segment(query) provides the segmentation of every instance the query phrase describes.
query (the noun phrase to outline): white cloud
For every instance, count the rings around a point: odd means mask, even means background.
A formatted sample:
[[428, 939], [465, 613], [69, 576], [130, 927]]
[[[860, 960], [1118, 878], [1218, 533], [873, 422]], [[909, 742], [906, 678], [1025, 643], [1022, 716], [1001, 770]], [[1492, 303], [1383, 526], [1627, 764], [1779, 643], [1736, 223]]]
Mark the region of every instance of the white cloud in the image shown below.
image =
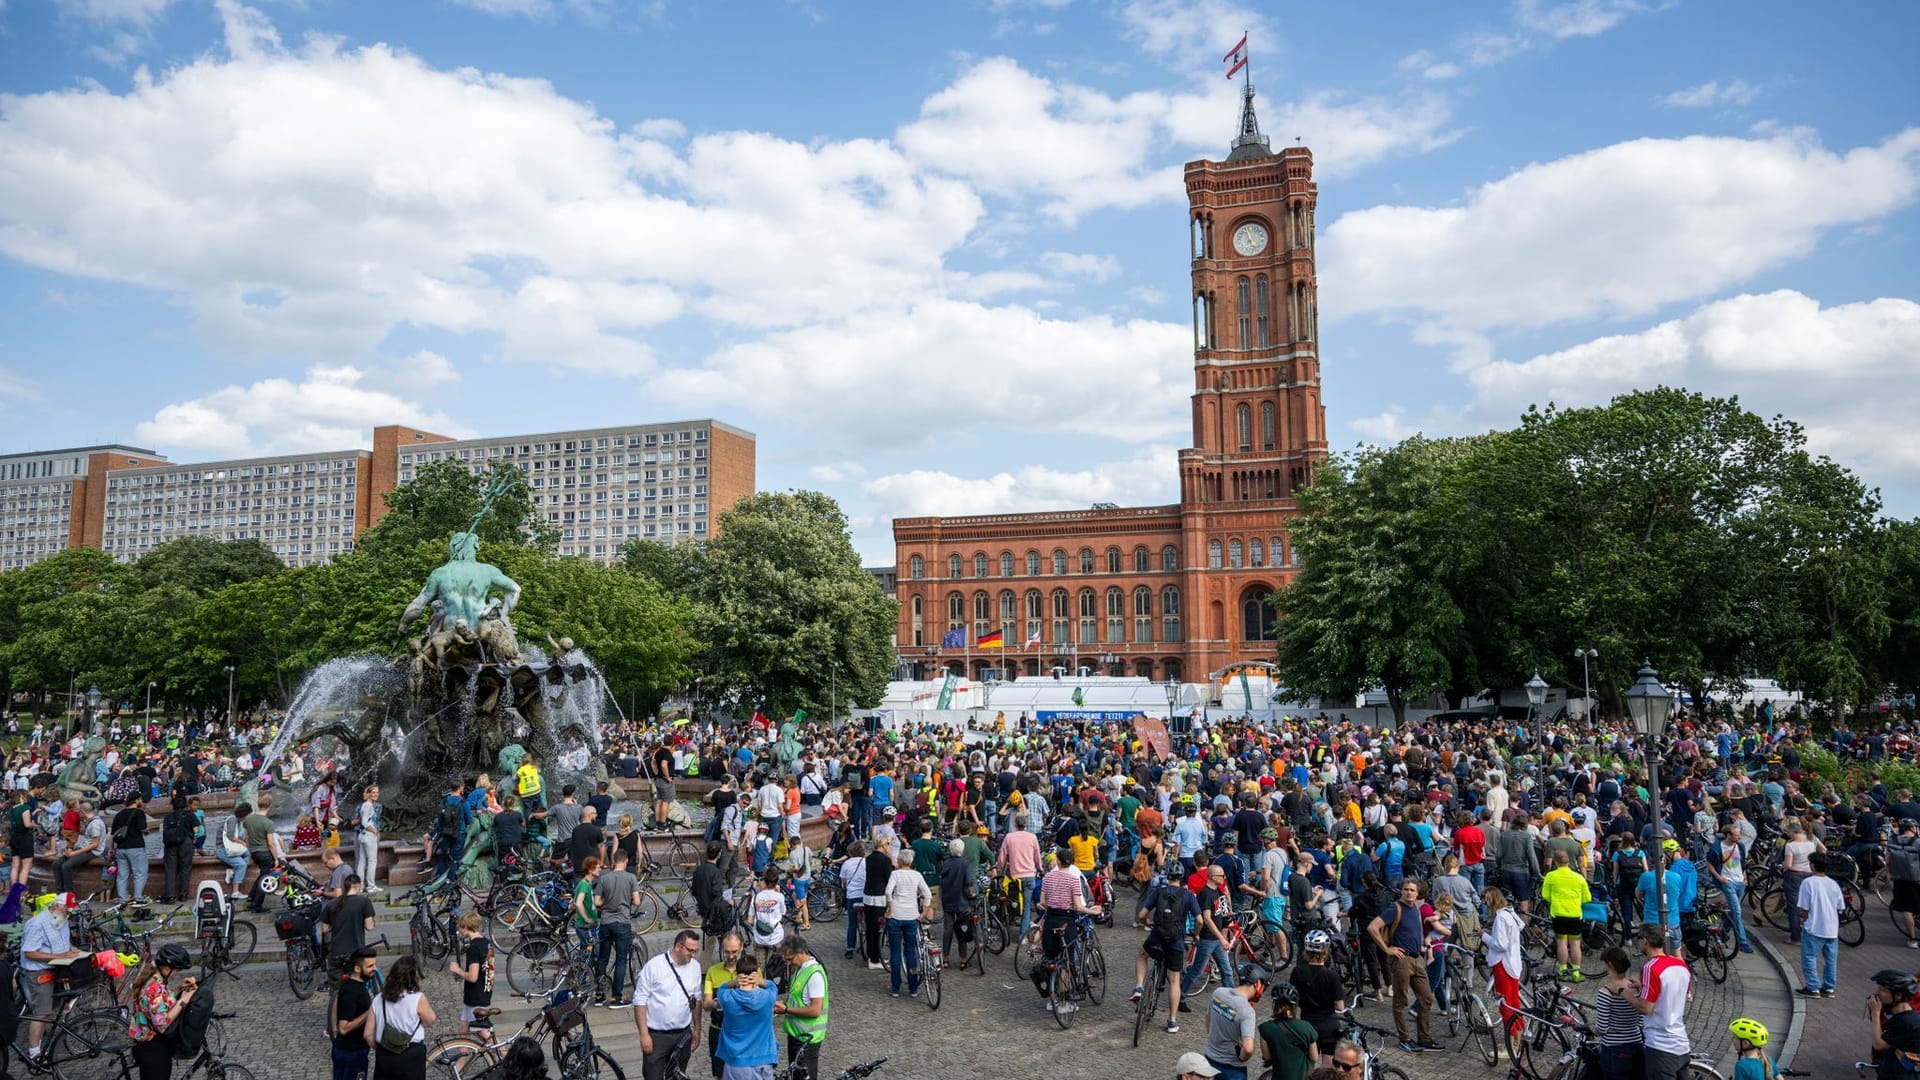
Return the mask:
[[1596, 36], [1609, 30], [1627, 18], [1653, 9], [1654, 5], [1638, 0], [1519, 0], [1516, 9], [1516, 19], [1521, 25], [1559, 39]]
[[1400, 62], [1399, 67], [1402, 71], [1421, 75], [1425, 79], [1440, 81], [1457, 77], [1462, 71], [1458, 64], [1438, 60], [1432, 52], [1422, 49], [1406, 56]]
[[81, 20], [99, 26], [130, 24], [139, 27], [149, 27], [172, 4], [174, 0], [57, 0], [55, 5], [62, 17]]
[[1329, 316], [1406, 313], [1420, 319], [1425, 340], [1460, 344], [1496, 327], [1537, 327], [1579, 319], [1643, 315], [1669, 303], [1700, 298], [1809, 252], [1827, 229], [1869, 221], [1910, 202], [1920, 187], [1920, 128], [1910, 128], [1881, 143], [1836, 154], [1802, 131], [1760, 139], [1694, 137], [1672, 140], [1640, 139], [1525, 168], [1471, 191], [1460, 205], [1447, 207], [1381, 206], [1346, 214], [1326, 229], [1320, 246], [1323, 310]]
[[1040, 264], [1049, 274], [1065, 278], [1081, 278], [1096, 282], [1104, 282], [1119, 276], [1121, 269], [1120, 261], [1114, 256], [1096, 254], [1047, 251], [1039, 257]]
[[450, 0], [455, 5], [470, 8], [485, 14], [503, 17], [522, 17], [541, 22], [550, 21], [563, 14], [573, 16], [589, 22], [602, 21], [615, 10], [614, 0]]
[[823, 484], [845, 483], [863, 478], [867, 475], [867, 468], [859, 462], [843, 461], [842, 462], [817, 464], [809, 468], [807, 473], [810, 479]]
[[665, 141], [675, 141], [685, 137], [687, 130], [683, 122], [670, 118], [648, 118], [634, 125], [633, 134], [642, 139]]
[[[1189, 69], [1209, 61], [1217, 65], [1245, 32], [1250, 38], [1249, 51], [1258, 72], [1264, 56], [1280, 56], [1279, 36], [1269, 31], [1266, 19], [1254, 9], [1224, 0], [1127, 0], [1118, 11], [1126, 34], [1144, 50], [1173, 65]], [[1275, 60], [1268, 70], [1279, 66]]]
[[944, 258], [981, 220], [982, 202], [964, 183], [924, 175], [890, 143], [865, 139], [804, 145], [744, 131], [702, 135], [679, 147], [615, 131], [603, 117], [538, 80], [438, 69], [383, 44], [350, 50], [327, 38], [283, 49], [263, 15], [223, 0], [229, 52], [137, 80], [124, 95], [92, 87], [0, 99], [0, 253], [56, 273], [131, 282], [177, 297], [212, 343], [246, 352], [366, 359], [396, 326], [412, 325], [497, 340], [501, 359], [636, 374], [653, 368], [647, 331], [691, 311], [726, 324], [781, 326], [845, 317], [880, 296], [936, 285]]
[[235, 384], [194, 400], [163, 406], [152, 419], [136, 425], [136, 438], [155, 447], [213, 457], [322, 451], [365, 445], [372, 426], [398, 423], [461, 438], [473, 433], [442, 412], [370, 386], [368, 373], [358, 368], [314, 366], [299, 383], [283, 378], [269, 378], [244, 387]]
[[1760, 87], [1735, 78], [1724, 84], [1714, 80], [1667, 94], [1659, 100], [1670, 106], [1695, 108], [1726, 104], [1744, 105], [1751, 102], [1760, 93]]
[[1463, 37], [1460, 44], [1467, 54], [1469, 63], [1475, 67], [1485, 67], [1494, 65], [1531, 48], [1531, 42], [1522, 35], [1494, 32], [1475, 32]]
[[964, 477], [938, 470], [916, 470], [879, 476], [862, 484], [862, 490], [891, 516], [956, 515], [1020, 512], [1045, 509], [1084, 508], [1097, 501], [1132, 506], [1170, 502], [1177, 499], [1177, 452], [1172, 446], [1156, 445], [1127, 460], [1101, 463], [1085, 470], [1062, 470], [1036, 465], [983, 477]]
[[1714, 396], [1737, 396], [1744, 407], [1763, 416], [1782, 415], [1805, 426], [1811, 448], [1855, 469], [1870, 485], [1920, 481], [1920, 428], [1889, 419], [1920, 413], [1920, 379], [1912, 360], [1920, 351], [1920, 303], [1899, 297], [1824, 306], [1798, 291], [1785, 289], [1763, 294], [1743, 294], [1703, 305], [1687, 315], [1633, 332], [1606, 336], [1520, 361], [1495, 360], [1474, 367], [1464, 376], [1473, 395], [1466, 405], [1431, 407], [1413, 421], [1397, 403], [1376, 416], [1348, 421], [1353, 431], [1381, 441], [1400, 439], [1418, 429], [1436, 435], [1470, 433], [1511, 426], [1529, 405], [1553, 402], [1567, 408], [1601, 405], [1621, 394], [1658, 385], [1678, 386]]
[[949, 427], [1002, 425], [1015, 430], [1095, 435], [1136, 442], [1166, 438], [1186, 429], [1191, 381], [1191, 330], [1178, 324], [1097, 316], [1071, 320], [1049, 318], [1030, 308], [938, 299], [899, 310], [869, 312], [849, 321], [773, 333], [755, 341], [720, 349], [696, 368], [664, 371], [647, 387], [653, 395], [688, 408], [722, 405], [781, 417], [844, 442], [891, 447], [928, 441], [934, 430], [924, 409], [905, 406], [919, 400], [944, 410], [962, 393]]

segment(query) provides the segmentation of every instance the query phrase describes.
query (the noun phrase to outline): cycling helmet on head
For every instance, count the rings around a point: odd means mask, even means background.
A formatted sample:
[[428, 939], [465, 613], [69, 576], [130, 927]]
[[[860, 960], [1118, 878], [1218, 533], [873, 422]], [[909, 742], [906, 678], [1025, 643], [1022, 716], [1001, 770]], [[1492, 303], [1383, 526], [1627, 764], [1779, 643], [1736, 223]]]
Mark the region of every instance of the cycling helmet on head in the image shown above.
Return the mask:
[[1736, 1037], [1744, 1040], [1756, 1047], [1764, 1047], [1768, 1040], [1768, 1032], [1765, 1026], [1754, 1020], [1744, 1017], [1733, 1019], [1729, 1026], [1730, 1033]]
[[1310, 953], [1325, 953], [1331, 951], [1332, 941], [1331, 935], [1327, 931], [1315, 929], [1309, 932], [1304, 939], [1304, 949]]
[[192, 963], [191, 955], [185, 947], [177, 943], [168, 943], [159, 947], [154, 956], [155, 966], [178, 971], [190, 967]]
[[1283, 982], [1275, 985], [1271, 991], [1275, 1005], [1297, 1005], [1299, 1001], [1299, 988], [1290, 982]]
[[1274, 981], [1270, 970], [1261, 964], [1251, 962], [1242, 965], [1237, 972], [1239, 984], [1243, 986], [1258, 983], [1265, 985], [1271, 985]]
[[1918, 827], [1920, 827], [1920, 819], [1909, 818], [1901, 818], [1898, 823], [1898, 828], [1902, 830]]
[[1662, 850], [1670, 853], [1680, 851], [1680, 845], [1676, 838], [1667, 838], [1662, 843]]
[[1898, 969], [1883, 969], [1874, 973], [1871, 978], [1878, 987], [1893, 990], [1903, 995], [1910, 996], [1920, 991], [1920, 984], [1911, 973]]

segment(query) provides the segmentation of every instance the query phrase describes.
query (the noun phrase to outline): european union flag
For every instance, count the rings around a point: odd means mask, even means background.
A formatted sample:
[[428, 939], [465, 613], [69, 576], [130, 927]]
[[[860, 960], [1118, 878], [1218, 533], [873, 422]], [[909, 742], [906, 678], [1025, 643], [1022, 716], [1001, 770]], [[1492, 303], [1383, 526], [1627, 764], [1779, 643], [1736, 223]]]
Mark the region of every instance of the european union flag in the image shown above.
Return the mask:
[[941, 644], [942, 649], [955, 649], [964, 648], [967, 643], [967, 635], [964, 628], [951, 629], [944, 635]]

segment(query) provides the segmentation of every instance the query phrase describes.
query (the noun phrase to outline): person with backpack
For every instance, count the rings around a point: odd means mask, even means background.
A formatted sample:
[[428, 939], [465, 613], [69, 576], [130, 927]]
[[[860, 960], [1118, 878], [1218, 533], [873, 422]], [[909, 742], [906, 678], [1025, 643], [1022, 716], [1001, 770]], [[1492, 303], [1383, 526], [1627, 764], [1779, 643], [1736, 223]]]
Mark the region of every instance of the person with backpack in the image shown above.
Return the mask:
[[1182, 975], [1185, 959], [1185, 943], [1188, 927], [1199, 918], [1198, 902], [1191, 891], [1162, 874], [1159, 866], [1154, 866], [1151, 884], [1142, 893], [1142, 904], [1136, 912], [1136, 923], [1148, 927], [1148, 933], [1136, 959], [1136, 979], [1131, 999], [1137, 1001], [1146, 991], [1145, 982], [1151, 960], [1157, 957], [1162, 964], [1167, 978], [1169, 994], [1167, 1032], [1177, 1034]]
[[133, 900], [144, 904], [150, 864], [145, 845], [148, 819], [145, 809], [146, 796], [144, 792], [135, 792], [129, 798], [125, 807], [115, 814], [110, 832], [115, 851], [114, 864], [116, 868], [116, 893], [118, 900], [124, 903]]
[[161, 831], [164, 882], [161, 903], [183, 903], [189, 893], [196, 821], [187, 797], [176, 795], [170, 799], [170, 812], [163, 818]]
[[412, 956], [403, 954], [396, 959], [387, 975], [380, 994], [372, 1001], [372, 1022], [365, 1027], [367, 1044], [373, 1049], [374, 1075], [380, 1080], [426, 1080], [426, 1056], [425, 1030], [437, 1021], [436, 1013], [421, 989], [418, 964]]
[[434, 868], [435, 877], [450, 873], [462, 857], [468, 820], [465, 798], [465, 782], [457, 778], [441, 801], [431, 836], [428, 857]]
[[[190, 974], [180, 981], [177, 995], [167, 986], [173, 978], [190, 967], [193, 961], [187, 949], [176, 942], [158, 946], [150, 958], [150, 966], [144, 979], [137, 976], [133, 981], [139, 988], [132, 1003], [127, 1035], [132, 1042], [131, 1053], [141, 1080], [169, 1080], [176, 1051], [187, 1051], [180, 1041], [187, 1026], [182, 1019], [200, 993], [196, 979]], [[211, 990], [207, 991], [200, 1012], [211, 1014]], [[203, 1040], [206, 1023], [203, 1017], [198, 1029]], [[194, 1046], [191, 1051], [196, 1055], [201, 1047]]]

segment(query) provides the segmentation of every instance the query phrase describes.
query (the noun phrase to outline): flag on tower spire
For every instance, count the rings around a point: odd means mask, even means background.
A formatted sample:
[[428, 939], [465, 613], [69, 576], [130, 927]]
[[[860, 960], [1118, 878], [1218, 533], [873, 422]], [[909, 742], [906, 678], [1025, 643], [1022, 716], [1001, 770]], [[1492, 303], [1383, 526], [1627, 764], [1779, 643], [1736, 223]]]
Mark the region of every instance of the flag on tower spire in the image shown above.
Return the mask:
[[1230, 79], [1248, 65], [1248, 46], [1249, 34], [1243, 31], [1243, 36], [1233, 49], [1228, 52], [1223, 59], [1223, 63], [1227, 68], [1225, 78]]

